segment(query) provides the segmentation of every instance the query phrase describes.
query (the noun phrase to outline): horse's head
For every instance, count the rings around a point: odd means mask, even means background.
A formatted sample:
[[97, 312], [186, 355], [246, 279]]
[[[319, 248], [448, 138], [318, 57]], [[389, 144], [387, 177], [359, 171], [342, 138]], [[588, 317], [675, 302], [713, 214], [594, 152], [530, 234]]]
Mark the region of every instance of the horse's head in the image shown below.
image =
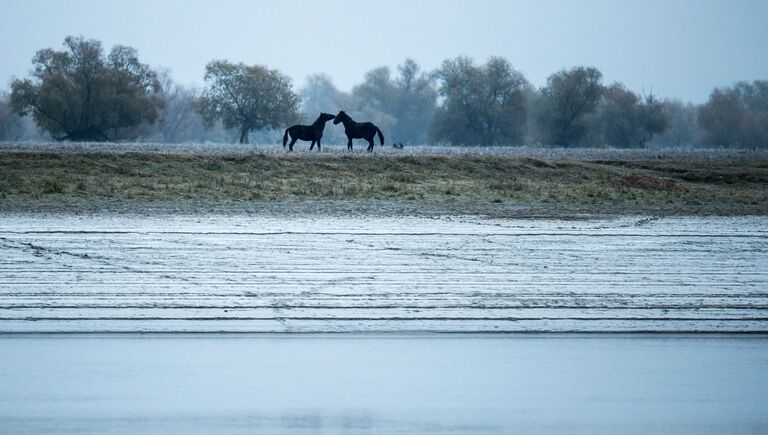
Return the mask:
[[320, 116], [320, 120], [323, 122], [326, 122], [335, 118], [335, 116], [331, 114], [327, 113], [321, 112]]
[[340, 111], [335, 117], [333, 124], [336, 125], [348, 119], [349, 119], [349, 117], [344, 111]]

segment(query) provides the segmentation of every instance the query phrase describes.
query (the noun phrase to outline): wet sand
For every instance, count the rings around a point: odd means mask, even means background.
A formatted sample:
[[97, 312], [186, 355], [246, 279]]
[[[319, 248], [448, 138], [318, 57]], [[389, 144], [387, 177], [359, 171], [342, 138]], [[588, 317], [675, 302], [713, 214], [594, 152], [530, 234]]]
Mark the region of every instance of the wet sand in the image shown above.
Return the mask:
[[475, 216], [417, 216], [333, 215], [283, 216], [272, 214], [19, 214], [0, 214], [0, 332], [577, 332], [768, 332], [768, 217], [676, 217], [630, 216], [607, 219], [494, 219]]

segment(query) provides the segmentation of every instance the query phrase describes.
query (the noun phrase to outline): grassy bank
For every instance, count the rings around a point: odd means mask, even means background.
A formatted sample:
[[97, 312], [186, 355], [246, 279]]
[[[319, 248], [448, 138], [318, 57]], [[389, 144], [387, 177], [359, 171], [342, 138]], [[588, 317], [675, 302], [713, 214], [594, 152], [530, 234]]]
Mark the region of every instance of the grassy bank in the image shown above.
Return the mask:
[[552, 161], [520, 157], [488, 156], [344, 156], [259, 154], [205, 155], [146, 153], [99, 154], [93, 153], [0, 151], [0, 206], [10, 207], [22, 204], [75, 204], [111, 202], [143, 204], [192, 203], [224, 205], [332, 201], [351, 203], [378, 202], [384, 203], [423, 204], [538, 206], [653, 208], [765, 214], [768, 210], [768, 160], [686, 161], [673, 160], [588, 162], [567, 160]]

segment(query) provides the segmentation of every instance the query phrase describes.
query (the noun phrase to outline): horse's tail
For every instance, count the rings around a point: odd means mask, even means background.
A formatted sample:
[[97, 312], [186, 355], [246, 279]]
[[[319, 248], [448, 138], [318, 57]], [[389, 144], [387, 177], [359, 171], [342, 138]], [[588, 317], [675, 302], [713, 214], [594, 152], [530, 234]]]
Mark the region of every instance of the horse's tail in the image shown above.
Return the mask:
[[283, 138], [283, 147], [285, 147], [287, 143], [288, 139], [288, 137], [289, 129], [286, 129]]
[[379, 128], [377, 127], [376, 126], [376, 130], [382, 146], [384, 145], [384, 138], [383, 134]]

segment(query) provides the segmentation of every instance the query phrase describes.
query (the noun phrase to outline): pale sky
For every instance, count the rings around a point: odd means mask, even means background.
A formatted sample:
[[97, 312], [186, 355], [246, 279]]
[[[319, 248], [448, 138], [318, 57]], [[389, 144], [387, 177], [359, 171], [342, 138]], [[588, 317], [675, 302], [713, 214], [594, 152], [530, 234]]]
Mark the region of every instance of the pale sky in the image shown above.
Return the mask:
[[561, 69], [582, 65], [597, 66], [604, 74], [604, 82], [621, 81], [633, 90], [700, 103], [706, 100], [713, 87], [730, 85], [739, 80], [768, 79], [768, 1], [764, 0], [540, 0], [520, 1], [398, 0], [376, 1], [332, 0], [281, 0], [261, 1], [215, 0], [0, 0], [0, 89], [7, 89], [11, 78], [25, 76], [31, 68], [31, 59], [37, 49], [51, 47], [59, 49], [66, 35], [80, 35], [101, 40], [107, 48], [117, 43], [137, 48], [141, 62], [170, 69], [174, 79], [186, 85], [201, 85], [205, 64], [214, 59], [266, 65], [288, 74], [299, 89], [309, 74], [326, 73], [342, 91], [362, 82], [365, 72], [381, 65], [394, 67], [410, 56], [426, 69], [438, 68], [443, 60], [465, 54], [482, 63], [491, 55], [504, 56], [536, 86], [543, 85], [548, 75]]

